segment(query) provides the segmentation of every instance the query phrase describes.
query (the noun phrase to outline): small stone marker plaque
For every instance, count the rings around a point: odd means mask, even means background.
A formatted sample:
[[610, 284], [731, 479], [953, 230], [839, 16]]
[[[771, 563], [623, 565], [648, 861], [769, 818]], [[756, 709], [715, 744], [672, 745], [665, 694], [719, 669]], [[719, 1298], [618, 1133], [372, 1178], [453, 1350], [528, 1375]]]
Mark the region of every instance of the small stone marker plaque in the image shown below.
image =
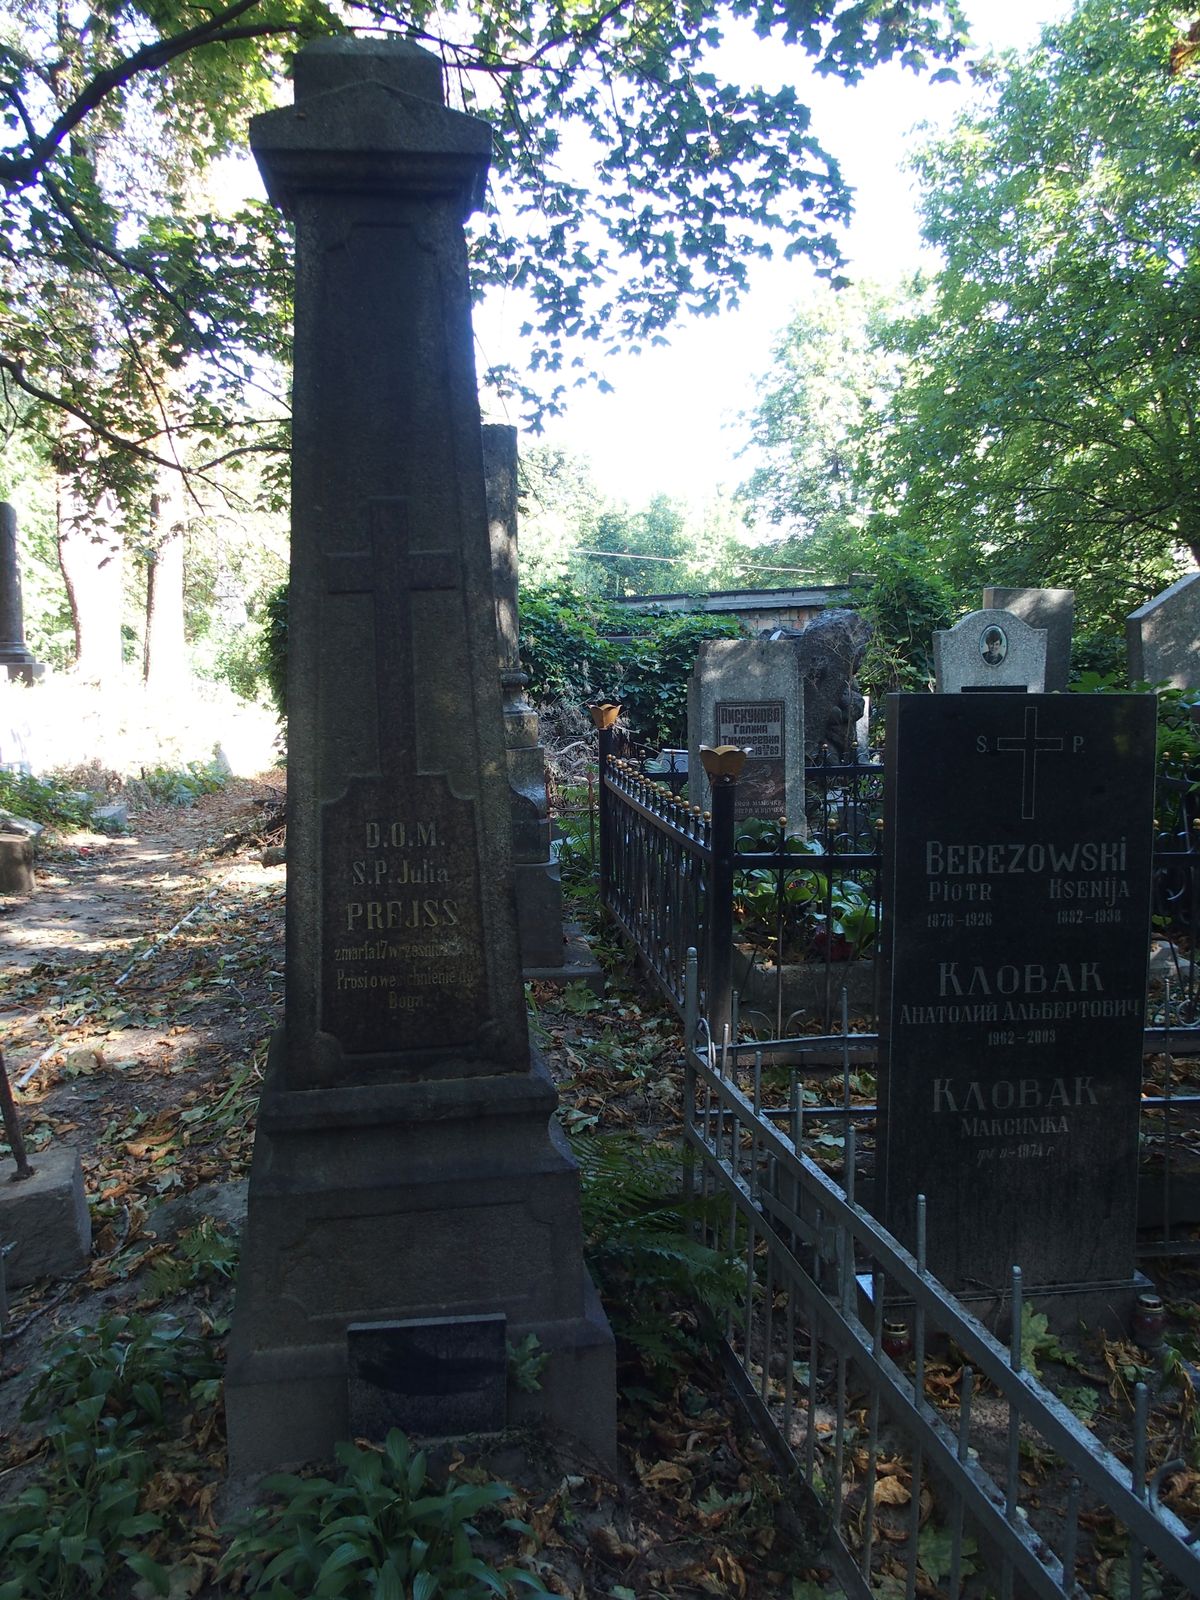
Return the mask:
[[381, 1441], [393, 1427], [420, 1439], [498, 1432], [506, 1426], [506, 1318], [502, 1313], [477, 1316], [350, 1324], [347, 1330], [350, 1432], [352, 1436]]
[[772, 701], [721, 701], [715, 706], [716, 728], [716, 746], [734, 745], [749, 751], [737, 788], [734, 816], [738, 821], [753, 817], [776, 817], [786, 812], [784, 701]]
[[1156, 705], [1150, 695], [894, 695], [889, 697], [884, 906], [885, 926], [879, 1163], [884, 1221], [912, 1249], [917, 1195], [926, 1195], [929, 1268], [956, 1292], [1005, 1292], [1013, 1264], [1031, 1286], [1128, 1281], [1134, 1270], [1138, 1121], [1148, 946]]

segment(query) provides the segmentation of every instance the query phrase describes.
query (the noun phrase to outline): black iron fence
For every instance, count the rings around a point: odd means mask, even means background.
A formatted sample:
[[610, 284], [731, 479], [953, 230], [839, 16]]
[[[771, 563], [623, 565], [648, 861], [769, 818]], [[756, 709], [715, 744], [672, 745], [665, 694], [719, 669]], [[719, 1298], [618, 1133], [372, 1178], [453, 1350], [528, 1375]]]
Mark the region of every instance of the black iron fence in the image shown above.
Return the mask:
[[[814, 1049], [838, 1027], [846, 1004], [859, 1053], [869, 1050], [877, 1035], [879, 1004], [875, 951], [880, 929], [882, 762], [866, 759], [847, 764], [824, 760], [806, 768], [805, 818], [735, 821], [737, 780], [727, 776], [712, 783], [712, 811], [704, 812], [675, 793], [680, 787], [631, 754], [616, 755], [612, 732], [602, 733], [597, 828], [601, 900], [670, 1002], [682, 1015], [686, 949], [699, 950], [701, 1003], [715, 1038], [729, 1024], [736, 1035], [804, 1041]], [[1169, 779], [1160, 785], [1154, 860], [1153, 919], [1146, 1052], [1200, 1053], [1200, 791], [1189, 780]]]

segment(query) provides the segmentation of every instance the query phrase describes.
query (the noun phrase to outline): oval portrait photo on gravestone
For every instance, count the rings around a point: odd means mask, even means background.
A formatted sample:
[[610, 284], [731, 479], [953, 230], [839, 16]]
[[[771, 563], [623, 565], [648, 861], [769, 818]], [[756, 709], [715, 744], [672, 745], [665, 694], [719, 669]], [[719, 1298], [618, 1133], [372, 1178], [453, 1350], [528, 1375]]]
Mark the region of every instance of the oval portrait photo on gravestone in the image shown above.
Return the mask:
[[985, 629], [981, 636], [979, 648], [982, 660], [989, 666], [999, 666], [1005, 659], [1008, 652], [1008, 643], [1006, 635], [1000, 627], [993, 625]]

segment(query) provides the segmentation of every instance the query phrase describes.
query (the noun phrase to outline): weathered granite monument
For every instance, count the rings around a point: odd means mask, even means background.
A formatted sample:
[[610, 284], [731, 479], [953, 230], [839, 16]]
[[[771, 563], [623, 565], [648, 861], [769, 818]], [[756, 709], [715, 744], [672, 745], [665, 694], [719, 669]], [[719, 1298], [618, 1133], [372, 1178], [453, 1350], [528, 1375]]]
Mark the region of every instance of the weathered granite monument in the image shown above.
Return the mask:
[[866, 705], [855, 679], [872, 635], [871, 623], [859, 612], [843, 607], [818, 613], [803, 629], [775, 629], [768, 638], [790, 640], [795, 651], [803, 691], [805, 760], [812, 765], [824, 759], [836, 763], [852, 760], [858, 741], [858, 726]]
[[985, 1306], [1003, 1300], [1015, 1264], [1039, 1307], [1061, 1320], [1121, 1318], [1134, 1297], [1138, 1124], [1149, 934], [1155, 730], [1153, 695], [982, 694], [889, 696], [884, 857], [879, 1172], [883, 1221], [912, 1249], [918, 1194], [928, 1201], [928, 1265], [957, 1295]]
[[[289, 690], [289, 828], [286, 1023], [273, 1040], [259, 1118], [226, 1389], [230, 1465], [235, 1474], [325, 1456], [354, 1431], [488, 1431], [524, 1419], [560, 1426], [606, 1459], [616, 1448], [612, 1335], [582, 1265], [577, 1169], [552, 1118], [557, 1094], [528, 1038], [517, 945], [496, 626], [462, 219], [480, 202], [491, 149], [486, 124], [444, 108], [440, 62], [407, 40], [325, 40], [304, 48], [295, 61], [295, 106], [254, 118], [250, 140], [273, 201], [295, 220], [297, 247]], [[533, 1335], [548, 1358], [537, 1394], [496, 1383], [489, 1350], [499, 1315], [509, 1344]]]
[[736, 746], [749, 751], [737, 790], [736, 819], [788, 817], [790, 832], [804, 832], [804, 696], [793, 641], [720, 639], [702, 642], [688, 689], [688, 753], [689, 799], [707, 810], [711, 805], [711, 790], [699, 755], [700, 747]]
[[980, 610], [965, 615], [953, 628], [933, 632], [936, 691], [941, 694], [986, 690], [1044, 692], [1048, 640], [1045, 630], [1033, 628], [1014, 613], [1000, 610]]
[[25, 640], [23, 604], [17, 536], [17, 515], [14, 507], [6, 502], [0, 502], [0, 663], [9, 678], [31, 683], [44, 672], [44, 667], [37, 663]]
[[522, 670], [519, 656], [518, 563], [518, 453], [516, 428], [501, 423], [483, 426], [484, 467], [497, 624], [506, 750], [512, 802], [514, 876], [522, 970], [526, 980], [583, 981], [602, 993], [603, 974], [578, 926], [564, 927], [560, 871], [552, 850], [545, 749], [539, 741], [538, 714], [527, 698], [528, 675]]
[[1046, 634], [1045, 690], [1049, 692], [1065, 690], [1069, 684], [1074, 620], [1074, 590], [1058, 588], [1008, 587], [988, 586], [983, 589], [982, 606], [983, 610], [1002, 610], [1018, 616], [1033, 629], [1044, 630]]
[[1200, 688], [1200, 571], [1184, 576], [1131, 614], [1125, 622], [1129, 675], [1131, 683], [1165, 684], [1180, 689]]

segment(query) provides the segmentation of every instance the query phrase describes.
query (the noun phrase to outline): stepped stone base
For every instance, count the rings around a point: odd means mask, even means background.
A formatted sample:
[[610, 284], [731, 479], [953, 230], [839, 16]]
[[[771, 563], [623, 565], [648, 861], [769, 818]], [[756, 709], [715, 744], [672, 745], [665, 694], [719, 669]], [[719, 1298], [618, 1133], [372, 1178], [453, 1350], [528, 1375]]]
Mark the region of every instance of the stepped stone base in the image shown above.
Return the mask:
[[582, 1265], [577, 1165], [551, 1116], [557, 1099], [544, 1064], [535, 1054], [528, 1072], [475, 1079], [301, 1091], [281, 1090], [282, 1041], [277, 1035], [260, 1113], [226, 1383], [230, 1468], [236, 1476], [329, 1457], [349, 1430], [347, 1330], [351, 1324], [503, 1314], [509, 1344], [534, 1334], [548, 1360], [534, 1395], [508, 1387], [507, 1424], [539, 1422], [574, 1438], [601, 1464], [615, 1461], [615, 1362], [611, 1331]]

